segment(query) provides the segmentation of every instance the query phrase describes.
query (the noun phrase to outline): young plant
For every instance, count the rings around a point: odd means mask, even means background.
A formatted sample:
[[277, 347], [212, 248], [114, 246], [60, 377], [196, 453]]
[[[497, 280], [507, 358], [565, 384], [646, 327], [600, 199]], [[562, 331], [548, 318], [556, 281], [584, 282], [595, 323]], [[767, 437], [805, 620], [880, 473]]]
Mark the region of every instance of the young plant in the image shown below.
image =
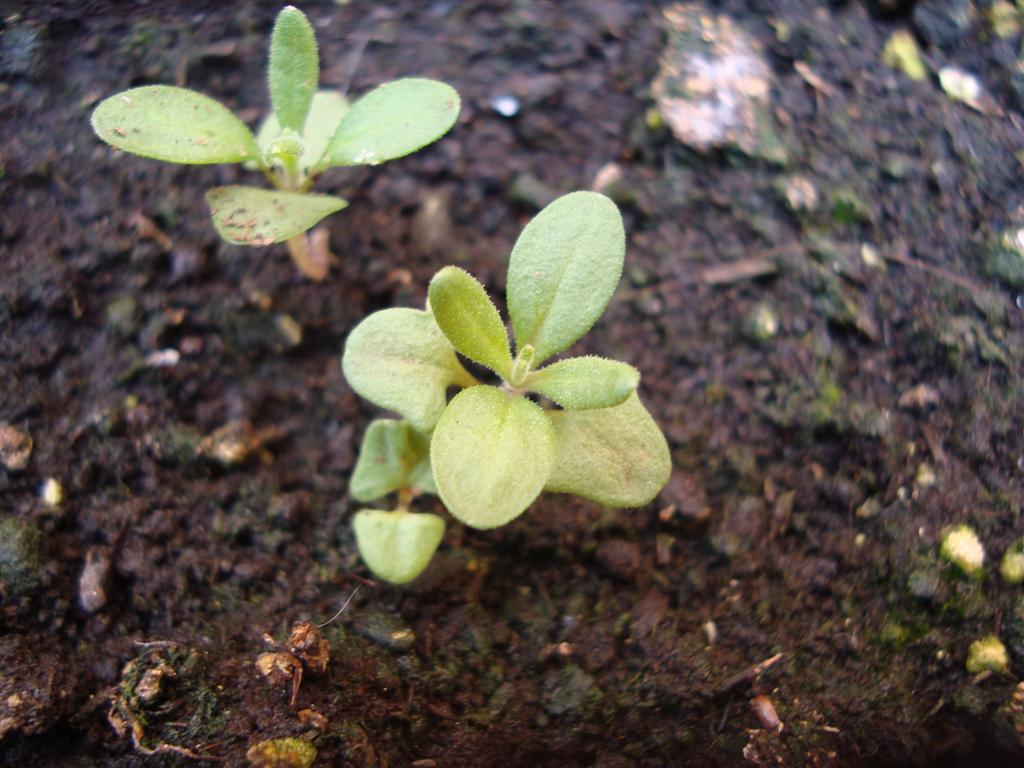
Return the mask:
[[[375, 312], [360, 323], [348, 337], [342, 359], [343, 373], [354, 390], [374, 404], [402, 415], [404, 422], [374, 422], [368, 430], [352, 482], [351, 494], [357, 501], [370, 501], [407, 486], [437, 493], [454, 518], [474, 528], [489, 529], [514, 521], [544, 490], [580, 495], [610, 507], [634, 507], [649, 503], [669, 479], [670, 457], [665, 438], [635, 392], [641, 375], [628, 364], [590, 355], [543, 364], [581, 338], [601, 316], [620, 279], [626, 244], [619, 209], [607, 198], [592, 192], [577, 192], [556, 199], [527, 225], [511, 253], [507, 282], [507, 304], [515, 340], [514, 355], [503, 320], [481, 284], [461, 268], [444, 267], [430, 281], [427, 310], [395, 308]], [[401, 500], [398, 512], [360, 511], [354, 521], [359, 550], [370, 569], [384, 580], [411, 581], [427, 565], [443, 534], [443, 522], [435, 516], [409, 513]], [[492, 371], [499, 380], [496, 384], [481, 383], [462, 366], [456, 353]], [[449, 402], [446, 394], [452, 386], [460, 389]]]
[[414, 152], [444, 135], [453, 125], [461, 108], [458, 93], [446, 84], [429, 79], [407, 78], [383, 84], [350, 105], [339, 91], [318, 91], [319, 63], [314, 30], [301, 10], [288, 6], [277, 15], [270, 43], [268, 84], [272, 109], [256, 135], [222, 104], [193, 90], [163, 85], [137, 87], [109, 97], [95, 108], [91, 122], [96, 134], [113, 147], [145, 157], [180, 164], [242, 163], [249, 169], [263, 171], [274, 189], [235, 185], [213, 188], [205, 194], [217, 232], [229, 243], [259, 247], [284, 241], [300, 272], [314, 279], [324, 279], [328, 266], [314, 257], [306, 232], [326, 216], [344, 208], [348, 202], [338, 197], [308, 192], [321, 172], [336, 166], [376, 165]]

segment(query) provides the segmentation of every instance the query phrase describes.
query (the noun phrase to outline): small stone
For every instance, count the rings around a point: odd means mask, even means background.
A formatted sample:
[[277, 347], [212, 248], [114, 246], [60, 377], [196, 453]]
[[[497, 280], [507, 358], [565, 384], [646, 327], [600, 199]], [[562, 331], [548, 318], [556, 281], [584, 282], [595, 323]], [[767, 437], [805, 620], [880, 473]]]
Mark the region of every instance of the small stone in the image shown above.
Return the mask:
[[941, 574], [934, 568], [925, 567], [913, 570], [908, 579], [908, 587], [911, 594], [919, 600], [927, 602], [934, 600], [941, 587]]
[[950, 99], [976, 107], [983, 90], [980, 82], [977, 77], [958, 68], [950, 66], [940, 68], [939, 75], [940, 85]]
[[450, 214], [448, 196], [442, 193], [436, 192], [426, 192], [413, 219], [411, 231], [415, 247], [420, 253], [427, 254], [439, 253], [451, 243], [453, 226]]
[[107, 603], [106, 583], [110, 572], [111, 562], [106, 553], [97, 549], [89, 549], [86, 554], [86, 561], [78, 583], [79, 590], [78, 595], [79, 603], [83, 610], [91, 614], [101, 610]]
[[139, 309], [136, 299], [130, 295], [125, 295], [111, 301], [106, 305], [105, 316], [107, 326], [121, 337], [127, 338], [138, 330], [139, 324]]
[[860, 250], [861, 259], [865, 265], [873, 269], [884, 270], [885, 266], [884, 260], [875, 246], [869, 243], [862, 243]]
[[297, 347], [302, 343], [303, 337], [303, 330], [301, 325], [290, 315], [281, 313], [275, 316], [274, 323], [280, 337], [284, 343], [285, 347], [289, 349]]
[[777, 313], [768, 302], [760, 302], [748, 314], [744, 322], [745, 335], [752, 341], [756, 343], [764, 343], [775, 337], [779, 328], [779, 318]]
[[390, 650], [401, 653], [411, 651], [415, 643], [415, 632], [389, 614], [378, 611], [371, 611], [363, 616], [356, 626], [357, 631], [366, 638]]
[[903, 72], [914, 81], [922, 81], [928, 77], [928, 70], [916, 42], [911, 34], [905, 30], [897, 30], [890, 36], [883, 49], [882, 58], [883, 64]]
[[250, 747], [246, 754], [251, 768], [310, 768], [317, 757], [317, 750], [310, 742], [296, 738], [281, 738], [259, 742]]
[[882, 510], [882, 506], [877, 498], [871, 497], [858, 506], [855, 513], [859, 519], [870, 519], [878, 515]]
[[1022, 12], [1009, 0], [995, 0], [988, 8], [986, 14], [987, 20], [994, 34], [1001, 39], [1012, 38], [1021, 32]]
[[919, 488], [925, 488], [933, 486], [937, 481], [937, 476], [933, 467], [928, 462], [922, 462], [918, 467], [915, 476], [915, 485]]
[[581, 668], [573, 664], [569, 665], [548, 675], [544, 682], [543, 698], [547, 713], [554, 715], [561, 715], [569, 713], [582, 713], [600, 701], [603, 695], [593, 678]]
[[996, 635], [989, 635], [972, 643], [968, 651], [966, 666], [968, 673], [975, 674], [986, 671], [999, 672], [1005, 672], [1008, 667], [1008, 655], [1005, 647]]
[[718, 637], [718, 631], [717, 626], [714, 621], [709, 620], [702, 625], [702, 627], [709, 645], [713, 645], [716, 641]]
[[524, 173], [517, 176], [508, 190], [508, 196], [512, 201], [536, 210], [540, 210], [555, 200], [558, 194], [549, 186], [530, 173]]
[[491, 108], [502, 117], [511, 118], [517, 115], [520, 110], [520, 100], [514, 94], [501, 94], [491, 99], [490, 104]]
[[173, 678], [176, 674], [172, 668], [163, 662], [157, 666], [146, 670], [135, 687], [134, 692], [143, 706], [150, 706], [159, 702], [163, 691], [163, 681], [165, 677]]
[[916, 27], [927, 41], [939, 47], [956, 42], [969, 30], [971, 23], [971, 0], [917, 0], [913, 12], [913, 20]]
[[1024, 537], [1013, 543], [1006, 551], [1000, 565], [1000, 572], [1004, 580], [1011, 584], [1019, 584], [1024, 581]]
[[660, 113], [677, 140], [700, 152], [732, 144], [749, 155], [761, 155], [772, 131], [765, 116], [770, 110], [772, 72], [758, 42], [726, 15], [713, 15], [703, 4], [674, 4], [664, 10], [669, 39], [660, 59], [659, 73], [652, 84], [652, 91]]
[[50, 477], [45, 480], [40, 489], [40, 498], [45, 506], [51, 509], [57, 508], [63, 503], [64, 497], [64, 489], [60, 482], [54, 478]]
[[819, 197], [817, 189], [808, 177], [800, 175], [796, 175], [786, 178], [783, 184], [783, 193], [788, 207], [795, 212], [808, 212], [813, 211], [818, 207]]
[[1024, 216], [1024, 211], [1017, 211], [1017, 223], [1001, 232], [989, 246], [986, 253], [984, 265], [986, 273], [1004, 282], [1013, 289], [1024, 288], [1024, 227], [1018, 225]]
[[965, 575], [972, 576], [980, 574], [985, 558], [984, 548], [973, 529], [965, 524], [961, 524], [949, 531], [945, 536], [941, 544], [940, 553], [943, 558], [961, 570]]
[[934, 388], [927, 384], [922, 383], [917, 385], [906, 391], [899, 398], [898, 405], [903, 408], [912, 408], [923, 409], [929, 406], [934, 406], [940, 404], [941, 400], [941, 396]]
[[0, 423], [0, 461], [10, 472], [18, 472], [23, 470], [27, 467], [33, 448], [33, 441], [30, 435], [7, 423]]

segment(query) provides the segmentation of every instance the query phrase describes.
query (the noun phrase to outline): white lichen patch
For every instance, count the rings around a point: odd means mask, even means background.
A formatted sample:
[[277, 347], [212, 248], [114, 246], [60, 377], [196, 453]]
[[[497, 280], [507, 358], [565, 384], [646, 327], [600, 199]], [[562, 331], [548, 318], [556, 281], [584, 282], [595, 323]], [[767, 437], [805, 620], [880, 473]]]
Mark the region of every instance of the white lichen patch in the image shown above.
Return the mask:
[[983, 545], [972, 528], [962, 523], [949, 531], [943, 539], [940, 551], [942, 557], [968, 575], [974, 575], [979, 573], [984, 563], [985, 557]]

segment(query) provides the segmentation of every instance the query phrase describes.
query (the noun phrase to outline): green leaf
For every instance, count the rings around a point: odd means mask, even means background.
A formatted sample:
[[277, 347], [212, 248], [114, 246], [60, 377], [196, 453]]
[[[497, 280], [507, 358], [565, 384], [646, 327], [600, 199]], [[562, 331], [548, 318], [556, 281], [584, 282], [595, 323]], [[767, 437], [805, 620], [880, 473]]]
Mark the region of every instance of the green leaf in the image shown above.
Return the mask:
[[621, 275], [625, 248], [625, 236], [621, 216], [615, 204], [604, 195], [583, 191], [562, 196], [542, 210], [523, 230], [511, 254], [507, 285], [508, 306], [518, 350], [530, 343], [535, 349], [535, 365], [567, 348], [587, 332], [602, 314], [616, 287]]
[[369, 502], [396, 491], [408, 488], [418, 488], [427, 492], [436, 493], [429, 458], [429, 438], [413, 430], [407, 422], [399, 420], [379, 419], [372, 422], [365, 433], [358, 460], [349, 483], [349, 495], [358, 501]]
[[155, 85], [131, 89], [108, 98], [98, 105], [92, 115], [91, 122], [94, 130], [99, 137], [116, 148], [141, 156], [174, 163], [193, 164], [230, 163], [254, 160], [262, 164], [256, 140], [246, 125], [219, 102], [191, 90], [163, 85]]
[[431, 462], [439, 495], [451, 514], [465, 524], [475, 528], [486, 529], [506, 524], [521, 514], [536, 498], [543, 488], [552, 467], [554, 437], [550, 420], [543, 410], [533, 402], [490, 386], [478, 386], [462, 390], [450, 403], [438, 422], [431, 443]]
[[398, 511], [393, 512], [365, 509], [354, 515], [353, 526], [360, 555], [370, 570], [379, 578], [394, 584], [406, 584], [421, 574], [429, 564], [444, 534], [445, 524], [441, 517], [433, 514]]
[[[315, 94], [302, 137], [304, 148], [300, 161], [301, 168], [307, 174], [314, 169], [322, 158], [330, 140], [349, 106], [346, 98], [337, 91], [322, 90]], [[275, 114], [271, 111], [266, 117], [260, 127], [256, 137], [262, 156], [283, 131]]]
[[404, 308], [392, 308], [376, 312], [364, 319], [350, 334], [346, 342], [342, 360], [342, 370], [349, 384], [358, 394], [382, 408], [397, 412], [419, 432], [432, 431], [446, 405], [446, 390], [450, 385], [472, 386], [477, 382], [460, 364], [450, 343], [438, 327], [432, 315], [428, 312]]
[[623, 402], [636, 390], [641, 374], [633, 367], [624, 363], [594, 356], [586, 356], [563, 360], [528, 375], [523, 385], [527, 389], [545, 396], [564, 408], [572, 410], [580, 410], [611, 407]]
[[326, 216], [347, 206], [347, 202], [340, 198], [324, 195], [277, 191], [245, 186], [214, 187], [205, 194], [215, 227], [222, 238], [231, 243], [258, 247], [284, 241], [311, 228]]
[[609, 408], [578, 411], [550, 411], [556, 434], [554, 467], [544, 489], [549, 491], [570, 493], [592, 499], [610, 507], [636, 507], [649, 503], [667, 482], [671, 471], [671, 460], [667, 444], [660, 430], [635, 393], [620, 405]]
[[489, 368], [504, 378], [508, 378], [512, 363], [507, 332], [498, 312], [482, 285], [467, 272], [457, 267], [449, 266], [436, 273], [429, 285], [429, 296], [430, 306], [438, 325], [459, 352], [474, 361]]
[[287, 5], [277, 16], [271, 38], [268, 72], [268, 84], [272, 106], [281, 126], [292, 130], [301, 135], [318, 85], [319, 73], [317, 45], [313, 29], [306, 17], [299, 9]]
[[408, 78], [381, 85], [355, 102], [342, 120], [329, 146], [325, 163], [337, 166], [374, 165], [409, 154], [438, 139], [452, 127], [460, 111], [460, 98], [456, 91], [445, 83], [426, 79]]

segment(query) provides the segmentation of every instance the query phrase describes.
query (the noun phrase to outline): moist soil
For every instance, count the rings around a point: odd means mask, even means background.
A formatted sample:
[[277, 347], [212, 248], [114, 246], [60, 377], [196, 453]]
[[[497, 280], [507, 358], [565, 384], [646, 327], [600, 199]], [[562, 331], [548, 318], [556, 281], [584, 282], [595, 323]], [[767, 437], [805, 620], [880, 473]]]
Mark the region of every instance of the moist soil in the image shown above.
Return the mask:
[[[101, 97], [154, 81], [190, 86], [226, 102], [254, 126], [265, 106], [265, 47], [276, 6], [260, 3], [5, 3], [0, 141], [0, 420], [34, 441], [27, 467], [0, 469], [0, 764], [14, 766], [247, 765], [250, 745], [290, 736], [316, 748], [316, 765], [403, 766], [953, 765], [1014, 763], [1024, 756], [1024, 591], [999, 577], [998, 559], [1024, 531], [1024, 302], [1019, 281], [990, 266], [990, 245], [1006, 227], [1020, 226], [1023, 134], [1018, 33], [995, 35], [978, 1], [966, 26], [936, 40], [904, 4], [730, 2], [714, 7], [761, 43], [773, 73], [771, 118], [782, 150], [760, 158], [728, 148], [699, 153], [678, 143], [650, 110], [665, 26], [662, 6], [638, 3], [307, 3], [320, 40], [323, 84], [359, 95], [381, 81], [415, 74], [450, 81], [464, 97], [460, 120], [449, 136], [414, 156], [375, 168], [330, 171], [318, 186], [351, 202], [325, 223], [335, 262], [325, 282], [300, 279], [282, 246], [247, 250], [219, 242], [202, 198], [208, 186], [257, 180], [239, 167], [177, 167], [114, 152], [92, 135], [87, 116]], [[431, 273], [447, 262], [465, 267], [501, 296], [509, 251], [525, 222], [557, 194], [587, 187], [609, 162], [622, 174], [607, 190], [621, 206], [628, 236], [626, 274], [604, 318], [576, 349], [629, 361], [642, 371], [641, 395], [670, 440], [673, 479], [649, 508], [613, 511], [575, 498], [547, 495], [507, 528], [477, 532], [453, 522], [428, 573], [404, 590], [373, 582], [355, 554], [347, 482], [366, 424], [379, 413], [347, 388], [338, 363], [344, 337], [364, 315], [387, 306], [422, 306]], [[255, 660], [282, 647], [295, 623], [327, 621], [359, 584], [349, 608], [320, 631], [331, 653], [325, 674], [306, 673], [292, 705], [290, 668], [264, 679]], [[944, 529], [970, 523], [988, 552], [982, 575], [963, 579], [937, 555]], [[884, 42], [899, 29], [917, 35], [930, 75], [917, 82], [881, 62]], [[986, 97], [973, 107], [947, 98], [933, 72], [950, 63], [979, 77]], [[1009, 649], [1008, 671], [968, 674], [968, 645], [994, 633]], [[814, 187], [816, 205], [789, 204], [794, 177]], [[47, 506], [39, 492], [47, 477], [62, 484], [63, 503]], [[517, 114], [503, 116], [492, 102], [512, 95]]]

